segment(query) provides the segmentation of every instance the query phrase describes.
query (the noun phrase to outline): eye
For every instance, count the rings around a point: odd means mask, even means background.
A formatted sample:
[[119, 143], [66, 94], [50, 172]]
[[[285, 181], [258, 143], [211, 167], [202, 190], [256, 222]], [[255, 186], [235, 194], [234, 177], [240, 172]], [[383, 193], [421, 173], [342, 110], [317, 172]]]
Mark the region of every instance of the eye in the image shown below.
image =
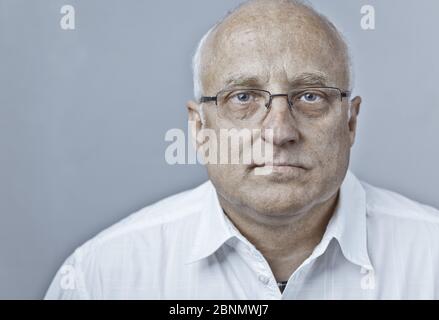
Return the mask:
[[318, 94], [314, 92], [305, 92], [299, 97], [299, 101], [300, 100], [304, 102], [310, 103], [314, 103], [320, 101], [322, 97]]
[[244, 103], [248, 102], [250, 101], [252, 97], [252, 93], [250, 92], [240, 92], [235, 94], [232, 96], [232, 100], [233, 98], [235, 102]]

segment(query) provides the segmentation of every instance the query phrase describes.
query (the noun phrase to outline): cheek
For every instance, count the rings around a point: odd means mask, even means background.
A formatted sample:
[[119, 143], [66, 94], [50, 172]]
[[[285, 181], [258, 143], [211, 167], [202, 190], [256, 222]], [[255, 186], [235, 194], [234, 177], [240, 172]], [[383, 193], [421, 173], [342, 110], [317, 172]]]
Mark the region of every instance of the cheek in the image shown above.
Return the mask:
[[346, 165], [346, 162], [349, 155], [350, 149], [349, 131], [339, 123], [335, 125], [333, 121], [332, 124], [328, 123], [310, 131], [307, 136], [308, 136], [307, 142], [310, 144], [311, 156], [316, 161], [316, 165], [324, 170], [333, 171]]

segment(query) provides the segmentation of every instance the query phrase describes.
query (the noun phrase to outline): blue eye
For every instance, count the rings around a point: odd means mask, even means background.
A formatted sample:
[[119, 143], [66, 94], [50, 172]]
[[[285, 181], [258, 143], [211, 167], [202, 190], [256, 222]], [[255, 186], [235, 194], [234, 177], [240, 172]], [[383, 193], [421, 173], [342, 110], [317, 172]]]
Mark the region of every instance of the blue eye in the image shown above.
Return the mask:
[[229, 103], [243, 107], [252, 106], [256, 104], [261, 104], [265, 102], [268, 98], [265, 93], [260, 91], [260, 92], [253, 90], [235, 90], [237, 91], [233, 91], [223, 99]]
[[315, 93], [309, 92], [305, 93], [300, 97], [300, 100], [307, 102], [313, 103], [314, 102], [318, 101], [320, 98], [320, 96]]
[[236, 95], [236, 96], [240, 102], [247, 102], [250, 98], [250, 94], [248, 93], [240, 93]]

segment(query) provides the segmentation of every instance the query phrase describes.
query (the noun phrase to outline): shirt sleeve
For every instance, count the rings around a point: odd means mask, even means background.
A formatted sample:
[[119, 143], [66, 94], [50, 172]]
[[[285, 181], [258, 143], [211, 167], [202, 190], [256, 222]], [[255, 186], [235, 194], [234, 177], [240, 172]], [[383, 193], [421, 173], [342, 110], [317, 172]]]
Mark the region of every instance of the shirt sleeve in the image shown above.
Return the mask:
[[67, 258], [57, 272], [48, 289], [44, 298], [46, 300], [85, 300], [91, 298], [85, 284], [83, 270], [81, 266], [81, 255], [78, 249], [72, 255]]

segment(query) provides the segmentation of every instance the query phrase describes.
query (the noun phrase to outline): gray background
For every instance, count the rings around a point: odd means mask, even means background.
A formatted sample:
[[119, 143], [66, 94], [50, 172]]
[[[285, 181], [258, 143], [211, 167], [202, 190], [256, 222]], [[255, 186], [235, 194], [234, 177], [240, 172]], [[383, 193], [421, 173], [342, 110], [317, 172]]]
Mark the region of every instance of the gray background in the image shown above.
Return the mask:
[[[208, 177], [200, 165], [168, 166], [164, 159], [164, 152], [169, 143], [163, 139], [169, 128], [187, 128], [185, 102], [192, 97], [191, 56], [198, 39], [225, 12], [237, 4], [239, 0], [131, 1], [112, 0], [76, 1], [41, 0], [37, 1], [0, 0], [0, 298], [42, 298], [58, 267], [72, 250], [97, 233], [131, 213], [168, 195], [196, 186]], [[411, 1], [407, 0], [329, 1], [311, 1], [344, 31], [352, 46], [356, 70], [356, 94], [362, 94], [363, 100], [357, 142], [354, 148], [351, 168], [361, 178], [371, 183], [395, 190], [419, 201], [439, 207], [438, 182], [439, 91], [437, 85], [439, 46], [437, 41], [439, 2], [435, 0]], [[76, 31], [64, 31], [59, 27], [62, 4], [73, 4], [76, 9]], [[360, 26], [360, 7], [371, 3], [376, 9], [376, 31], [363, 31]]]

